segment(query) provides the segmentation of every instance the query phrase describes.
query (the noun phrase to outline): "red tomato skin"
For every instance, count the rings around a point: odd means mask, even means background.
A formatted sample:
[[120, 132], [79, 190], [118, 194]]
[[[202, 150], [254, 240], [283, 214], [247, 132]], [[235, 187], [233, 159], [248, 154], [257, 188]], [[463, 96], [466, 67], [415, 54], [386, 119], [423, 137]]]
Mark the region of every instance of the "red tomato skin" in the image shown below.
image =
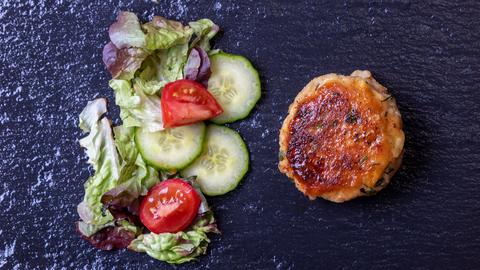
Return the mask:
[[[200, 196], [190, 184], [179, 178], [165, 180], [157, 184], [151, 188], [140, 204], [139, 213], [141, 222], [152, 232], [157, 234], [162, 233], [173, 233], [184, 230], [190, 225], [197, 215], [201, 200]], [[157, 217], [153, 216], [157, 213]], [[162, 201], [167, 202], [162, 204]]]
[[201, 84], [194, 81], [184, 79], [166, 84], [162, 92], [162, 103], [161, 101], [163, 119], [165, 128], [169, 128], [191, 124], [213, 118], [221, 114], [223, 110], [210, 92]]

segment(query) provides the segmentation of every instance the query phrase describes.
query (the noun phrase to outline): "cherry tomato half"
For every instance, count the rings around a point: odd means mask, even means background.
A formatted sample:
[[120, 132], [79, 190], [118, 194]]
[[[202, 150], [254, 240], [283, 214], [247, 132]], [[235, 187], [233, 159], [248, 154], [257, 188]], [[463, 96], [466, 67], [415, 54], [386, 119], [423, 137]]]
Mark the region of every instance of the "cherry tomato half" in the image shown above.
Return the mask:
[[190, 184], [178, 178], [166, 180], [152, 187], [142, 201], [139, 209], [141, 222], [153, 233], [171, 232], [172, 233], [180, 231], [188, 227], [192, 222], [196, 216], [201, 202], [201, 198]]
[[224, 111], [215, 99], [201, 83], [189, 80], [178, 80], [174, 82], [166, 84], [162, 92], [162, 99], [161, 101], [164, 127], [168, 128], [190, 124], [205, 120], [210, 119], [220, 114]]

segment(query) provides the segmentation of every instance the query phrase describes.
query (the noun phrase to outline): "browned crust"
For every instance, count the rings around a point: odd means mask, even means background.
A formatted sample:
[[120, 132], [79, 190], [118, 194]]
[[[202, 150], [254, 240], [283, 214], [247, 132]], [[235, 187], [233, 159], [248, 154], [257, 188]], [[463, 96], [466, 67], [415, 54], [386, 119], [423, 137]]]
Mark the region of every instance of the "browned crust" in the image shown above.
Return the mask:
[[363, 195], [372, 195], [386, 186], [400, 165], [402, 159], [404, 138], [401, 117], [394, 99], [389, 96], [387, 89], [374, 80], [369, 71], [354, 71], [351, 76], [328, 74], [313, 79], [297, 96], [289, 108], [289, 113], [284, 122], [280, 134], [280, 156], [279, 169], [295, 182], [297, 188], [312, 199], [320, 197], [339, 203]]

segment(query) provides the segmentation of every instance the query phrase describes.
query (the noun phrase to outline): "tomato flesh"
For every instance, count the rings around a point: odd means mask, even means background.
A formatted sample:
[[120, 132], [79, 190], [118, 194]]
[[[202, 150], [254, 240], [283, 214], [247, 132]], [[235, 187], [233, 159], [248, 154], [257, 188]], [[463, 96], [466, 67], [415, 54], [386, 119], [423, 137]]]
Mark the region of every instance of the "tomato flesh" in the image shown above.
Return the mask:
[[187, 228], [192, 222], [196, 216], [201, 202], [200, 197], [192, 186], [180, 178], [166, 180], [156, 185], [150, 189], [148, 193], [143, 199], [140, 205], [139, 213], [141, 222], [153, 233], [162, 233], [167, 232], [174, 233]]
[[162, 92], [162, 98], [161, 102], [164, 127], [168, 128], [196, 123], [197, 122], [214, 118], [223, 112], [223, 110], [216, 100], [204, 86], [197, 82], [189, 80], [178, 80], [174, 82], [166, 84]]

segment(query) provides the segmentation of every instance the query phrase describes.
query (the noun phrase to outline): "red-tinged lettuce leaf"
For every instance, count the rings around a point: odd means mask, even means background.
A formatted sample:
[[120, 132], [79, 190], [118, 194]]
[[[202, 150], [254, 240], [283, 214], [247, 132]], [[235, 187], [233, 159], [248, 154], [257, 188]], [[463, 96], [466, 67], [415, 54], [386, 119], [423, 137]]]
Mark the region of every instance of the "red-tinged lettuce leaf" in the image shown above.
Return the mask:
[[184, 70], [184, 74], [185, 79], [197, 81], [207, 87], [208, 85], [208, 80], [211, 74], [210, 64], [211, 65], [207, 52], [203, 48], [197, 47], [192, 49], [190, 53], [186, 64]]
[[132, 185], [121, 185], [112, 189], [107, 192], [102, 196], [101, 201], [105, 208], [111, 213], [115, 220], [119, 221], [122, 220], [126, 220], [133, 224], [137, 225], [141, 225], [138, 214], [139, 205], [140, 199], [141, 201], [140, 192], [136, 192], [136, 188], [131, 189]]
[[206, 233], [212, 233], [219, 234], [221, 233], [218, 228], [216, 221], [213, 215], [213, 213], [209, 208], [206, 212], [200, 213], [198, 215], [191, 225], [191, 229], [194, 230], [200, 230]]
[[127, 207], [139, 197], [139, 193], [134, 190], [129, 190], [129, 186], [124, 185], [120, 185], [108, 191], [102, 196], [101, 201], [104, 206], [108, 208], [109, 207], [120, 208]]
[[124, 220], [129, 222], [137, 226], [142, 226], [142, 224], [139, 218], [139, 206], [141, 199], [142, 198], [139, 198], [134, 200], [131, 204], [126, 207], [122, 207], [110, 206], [108, 209], [116, 221], [122, 221]]
[[148, 55], [146, 51], [140, 48], [127, 48], [119, 49], [111, 42], [107, 43], [103, 50], [103, 61], [109, 71], [114, 79], [122, 79], [129, 80], [133, 78], [136, 71], [140, 68], [142, 63]]
[[117, 21], [109, 27], [109, 36], [112, 43], [119, 49], [121, 49], [133, 47], [137, 47], [141, 48], [145, 46], [145, 35], [142, 30], [137, 16], [133, 12], [119, 12], [119, 14], [117, 17]]
[[95, 247], [103, 250], [122, 249], [128, 247], [132, 241], [136, 238], [136, 233], [129, 229], [119, 226], [107, 226], [97, 231], [93, 234], [89, 236], [85, 235], [80, 227], [80, 223], [77, 223], [77, 229], [85, 240], [89, 241]]
[[203, 48], [200, 47], [196, 49], [199, 51], [202, 63], [201, 63], [198, 74], [197, 81], [201, 83], [207, 87], [208, 85], [208, 81], [210, 77], [211, 73], [211, 65], [209, 57], [207, 53]]
[[161, 16], [154, 16], [150, 22], [146, 24], [150, 24], [158, 28], [163, 28], [176, 31], [183, 31], [185, 30], [183, 25], [181, 22], [172, 20], [169, 20]]
[[198, 76], [199, 69], [202, 61], [200, 55], [199, 51], [195, 48], [193, 48], [190, 53], [188, 57], [187, 62], [184, 68], [184, 78], [190, 80], [196, 80]]
[[104, 46], [102, 54], [102, 59], [108, 70], [113, 74], [112, 70], [117, 60], [117, 53], [118, 49], [111, 41]]
[[[127, 159], [124, 159], [124, 162], [119, 180], [120, 184], [104, 193], [101, 198], [101, 203], [107, 208], [111, 207], [116, 208], [122, 208], [127, 207], [133, 202], [145, 191], [142, 185], [142, 177], [135, 177], [139, 174], [143, 174], [140, 176], [146, 177], [147, 173], [144, 173], [136, 170], [144, 170], [144, 167], [137, 167], [137, 164], [135, 163], [138, 153], [131, 153], [132, 156]], [[120, 138], [116, 138], [116, 143], [117, 147], [121, 144]], [[118, 149], [128, 148], [125, 146], [121, 147]], [[132, 144], [131, 142], [127, 142], [128, 144]], [[117, 127], [116, 131], [120, 130]]]

